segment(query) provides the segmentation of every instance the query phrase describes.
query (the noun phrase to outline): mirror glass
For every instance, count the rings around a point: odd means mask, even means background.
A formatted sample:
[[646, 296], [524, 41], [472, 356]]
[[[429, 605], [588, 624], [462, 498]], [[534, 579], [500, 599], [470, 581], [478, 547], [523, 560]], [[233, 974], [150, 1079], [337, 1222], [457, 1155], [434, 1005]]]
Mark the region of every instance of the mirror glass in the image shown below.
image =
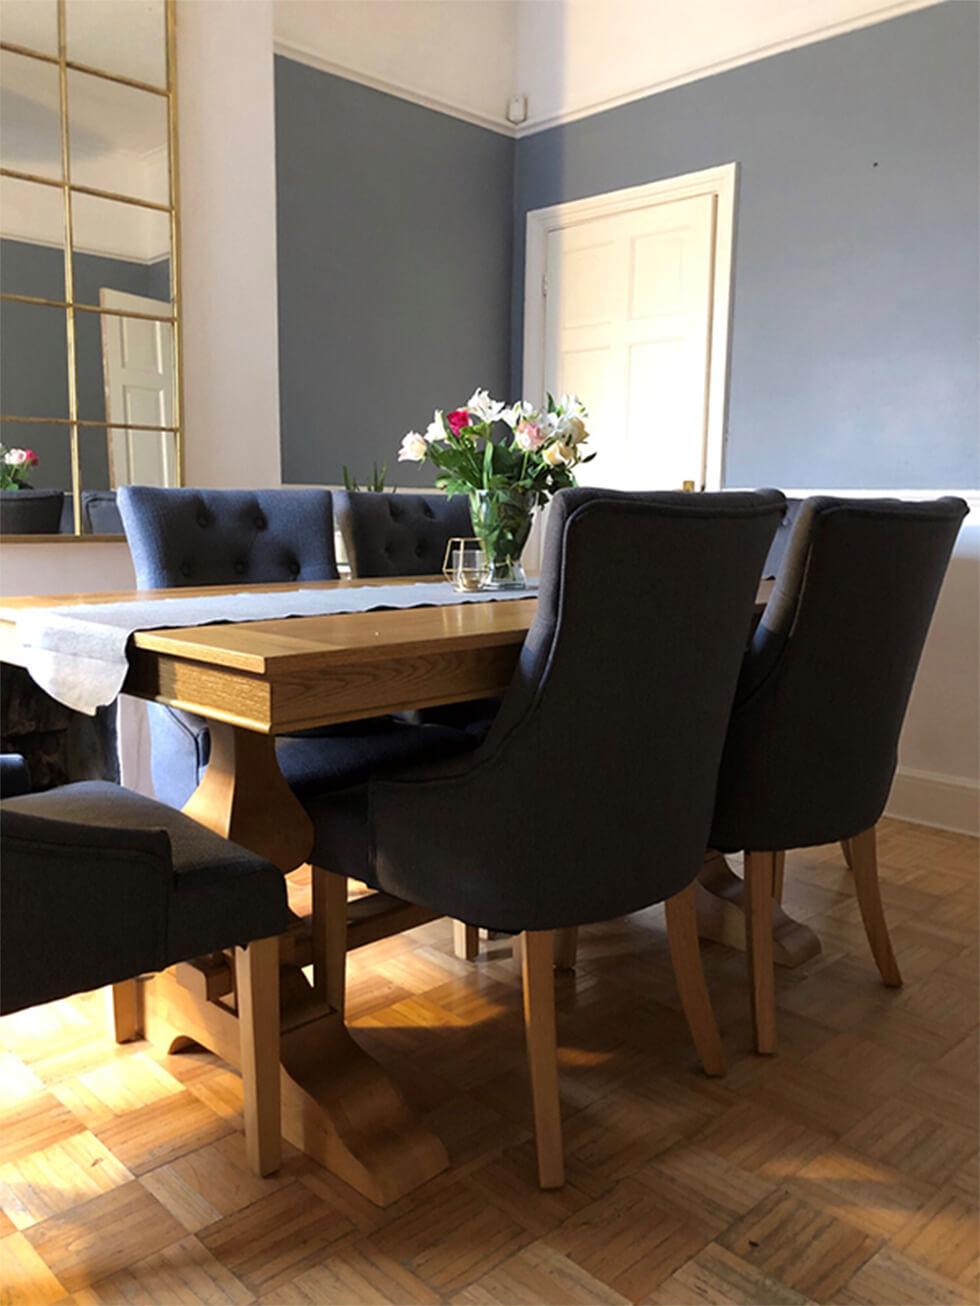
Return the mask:
[[[79, 505], [82, 532], [119, 535], [122, 527], [114, 501], [115, 487], [130, 482], [178, 486], [180, 435], [173, 428], [177, 407], [175, 332], [174, 317], [172, 226], [169, 146], [173, 97], [168, 88], [168, 13], [173, 0], [0, 0], [3, 41], [46, 57], [0, 51], [0, 166], [19, 175], [0, 179], [0, 445], [30, 452], [29, 467], [15, 480], [31, 494], [5, 484], [0, 500], [0, 531], [18, 535], [75, 532], [73, 504]], [[70, 276], [66, 276], [66, 241], [70, 238]], [[63, 21], [64, 48], [59, 50], [59, 16]]]
[[[77, 391], [78, 415], [81, 420], [104, 422], [110, 425], [173, 426], [174, 360], [172, 324], [110, 313], [97, 314], [80, 312], [76, 314]], [[115, 307], [144, 312], [144, 298], [111, 291]]]
[[123, 484], [138, 484], [164, 487], [177, 485], [177, 449], [175, 432], [166, 432], [108, 428], [104, 438], [107, 446], [108, 472], [108, 485], [114, 489]]
[[[65, 209], [63, 189], [0, 176], [0, 292], [25, 295], [60, 301], [64, 300], [64, 235]], [[5, 344], [5, 333], [0, 320], [0, 345]]]
[[77, 303], [119, 308], [114, 292], [147, 301], [141, 306], [130, 302], [130, 311], [169, 315], [171, 311], [170, 284], [170, 219], [168, 213], [76, 192], [72, 194], [73, 258], [74, 296]]
[[0, 495], [0, 531], [6, 534], [49, 534], [73, 531], [71, 492], [72, 483], [69, 427], [65, 424], [2, 422], [0, 426], [0, 440], [6, 457], [13, 451], [23, 451], [37, 460], [22, 474], [23, 489], [51, 492], [37, 495], [25, 495], [18, 491]]
[[3, 0], [2, 11], [2, 36], [6, 43], [38, 51], [53, 56], [58, 55], [57, 0]]
[[69, 418], [68, 402], [66, 313], [64, 309], [7, 300], [2, 307], [2, 348], [0, 352], [0, 412], [4, 415], [62, 418]]
[[68, 61], [162, 88], [167, 84], [164, 0], [66, 0], [66, 44]]
[[169, 203], [167, 103], [166, 97], [70, 69], [68, 75], [68, 106], [71, 183], [161, 204]]
[[4, 51], [0, 55], [0, 117], [3, 127], [0, 137], [0, 166], [21, 172], [60, 180], [62, 176], [59, 74], [57, 65]]

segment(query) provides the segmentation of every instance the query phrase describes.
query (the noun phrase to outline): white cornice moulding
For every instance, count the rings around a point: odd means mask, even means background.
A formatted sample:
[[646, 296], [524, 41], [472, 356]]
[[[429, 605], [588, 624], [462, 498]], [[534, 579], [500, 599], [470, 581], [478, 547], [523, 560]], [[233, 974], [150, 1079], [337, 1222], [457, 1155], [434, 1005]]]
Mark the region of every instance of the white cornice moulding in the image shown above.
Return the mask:
[[274, 43], [275, 53], [318, 70], [393, 96], [512, 138], [516, 135], [514, 129], [502, 116], [498, 119], [463, 106], [451, 103], [412, 88], [332, 62], [309, 48], [277, 39]]
[[[362, 71], [331, 61], [309, 47], [279, 39], [274, 42], [275, 53], [319, 70], [490, 130], [513, 139], [518, 139], [640, 100], [777, 54], [884, 22], [903, 14], [953, 0], [897, 0], [876, 10], [753, 49], [724, 60], [694, 68], [675, 77], [639, 86], [621, 94], [537, 119], [533, 115], [533, 95], [528, 97], [530, 116], [526, 122], [515, 128], [502, 115], [498, 118]], [[514, 94], [525, 94], [518, 88]]]
[[897, 2], [853, 18], [826, 25], [798, 35], [757, 47], [726, 59], [694, 68], [674, 77], [636, 87], [619, 95], [536, 119], [533, 112], [533, 97], [529, 97], [529, 119], [512, 132], [517, 139], [588, 117], [760, 60], [883, 22], [906, 13], [952, 0], [897, 0]]

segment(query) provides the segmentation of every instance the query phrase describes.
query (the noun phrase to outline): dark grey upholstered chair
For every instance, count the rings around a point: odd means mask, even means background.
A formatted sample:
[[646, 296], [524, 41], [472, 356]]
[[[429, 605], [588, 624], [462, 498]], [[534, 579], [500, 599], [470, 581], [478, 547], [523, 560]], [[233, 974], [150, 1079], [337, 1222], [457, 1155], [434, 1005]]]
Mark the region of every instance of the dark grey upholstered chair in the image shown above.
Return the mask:
[[[139, 589], [309, 581], [337, 579], [330, 492], [315, 489], [250, 491], [175, 489], [129, 486], [118, 491], [118, 505], [134, 562]], [[435, 725], [411, 725], [386, 718], [317, 730], [276, 740], [277, 757], [284, 776], [299, 796], [361, 780], [378, 767], [434, 758], [472, 746], [460, 732]], [[198, 784], [209, 759], [210, 737], [205, 719], [153, 703], [148, 708], [152, 742], [152, 770], [156, 796], [173, 806], [181, 808]]]
[[82, 510], [85, 530], [94, 534], [123, 534], [123, 528], [117, 504], [115, 491], [93, 491], [82, 491]]
[[877, 875], [875, 827], [884, 809], [896, 766], [898, 739], [929, 624], [966, 505], [956, 497], [918, 503], [821, 497], [806, 500], [799, 510], [773, 593], [745, 658], [720, 771], [710, 845], [722, 851], [744, 850], [747, 938], [758, 1051], [772, 1052], [776, 1044], [771, 921], [773, 896], [780, 896], [784, 850], [842, 840], [849, 851], [860, 909], [871, 948], [885, 984], [901, 984], [883, 913]]
[[[87, 534], [123, 534], [123, 528], [116, 501], [116, 490], [82, 490], [81, 502], [83, 532]], [[61, 533], [74, 533], [73, 503], [71, 494], [66, 494], [62, 511], [60, 529]]]
[[336, 792], [308, 802], [315, 829], [314, 863], [337, 875], [361, 878], [386, 892], [475, 925], [523, 934], [525, 1005], [542, 1186], [557, 1186], [563, 1177], [558, 1113], [552, 966], [552, 930], [619, 916], [664, 900], [682, 1000], [703, 1060], [717, 1070], [722, 1058], [698, 957], [692, 884], [702, 863], [711, 817], [717, 771], [762, 565], [785, 501], [777, 491], [692, 495], [681, 493], [637, 495], [582, 489], [560, 492], [551, 508], [537, 614], [503, 705], [481, 747], [467, 756]]
[[438, 574], [442, 572], [447, 543], [450, 538], [472, 536], [473, 529], [467, 500], [460, 496], [334, 491], [333, 501], [337, 524], [341, 532], [353, 578]]
[[256, 1069], [278, 1063], [278, 1003], [252, 997], [278, 991], [278, 938], [289, 922], [284, 877], [274, 866], [162, 804], [105, 782], [84, 782], [26, 796], [6, 797], [8, 788], [24, 787], [23, 768], [5, 758], [0, 766], [5, 795], [0, 818], [0, 1012], [5, 1014], [105, 985], [114, 984], [117, 1041], [140, 1035], [135, 976], [218, 950], [235, 949], [247, 1144], [252, 1164], [261, 1175], [278, 1168], [280, 1150], [278, 1079]]

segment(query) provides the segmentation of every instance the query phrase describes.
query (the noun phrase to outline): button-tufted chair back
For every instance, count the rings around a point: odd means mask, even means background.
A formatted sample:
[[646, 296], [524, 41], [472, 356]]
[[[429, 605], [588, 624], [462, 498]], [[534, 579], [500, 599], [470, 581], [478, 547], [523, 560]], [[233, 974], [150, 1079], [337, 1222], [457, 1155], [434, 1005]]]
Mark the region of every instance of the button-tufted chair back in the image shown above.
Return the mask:
[[[326, 490], [202, 490], [129, 486], [118, 489], [117, 503], [134, 562], [138, 588], [145, 589], [207, 585], [253, 584], [336, 579], [331, 496]], [[199, 781], [210, 754], [210, 736], [205, 719], [161, 705], [149, 704], [148, 711], [152, 742], [152, 770], [156, 797], [176, 808], [182, 806]]]
[[471, 536], [474, 531], [466, 498], [440, 495], [375, 493], [337, 491], [333, 497], [337, 523], [341, 531], [353, 578], [436, 574], [442, 570], [447, 542], [450, 538]]
[[337, 579], [330, 492], [317, 489], [234, 490], [172, 489], [141, 486], [120, 487], [117, 502], [134, 563], [139, 589], [193, 586], [251, 584]]

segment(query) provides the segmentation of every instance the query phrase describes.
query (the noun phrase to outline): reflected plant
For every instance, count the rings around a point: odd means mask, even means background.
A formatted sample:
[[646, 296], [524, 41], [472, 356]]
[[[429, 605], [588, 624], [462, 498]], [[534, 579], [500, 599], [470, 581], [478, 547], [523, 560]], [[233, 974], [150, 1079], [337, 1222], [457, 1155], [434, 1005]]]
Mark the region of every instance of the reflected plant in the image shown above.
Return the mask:
[[[385, 491], [388, 469], [387, 464], [382, 464], [380, 470], [376, 461], [372, 467], [372, 474], [363, 487], [355, 476], [351, 473], [347, 465], [343, 465], [343, 480], [345, 489], [349, 492], [359, 492], [363, 491], [379, 493]], [[397, 487], [391, 486], [392, 491]]]
[[39, 459], [32, 450], [20, 448], [7, 448], [0, 443], [0, 490], [18, 490], [31, 488], [27, 480], [30, 470], [38, 465]]

